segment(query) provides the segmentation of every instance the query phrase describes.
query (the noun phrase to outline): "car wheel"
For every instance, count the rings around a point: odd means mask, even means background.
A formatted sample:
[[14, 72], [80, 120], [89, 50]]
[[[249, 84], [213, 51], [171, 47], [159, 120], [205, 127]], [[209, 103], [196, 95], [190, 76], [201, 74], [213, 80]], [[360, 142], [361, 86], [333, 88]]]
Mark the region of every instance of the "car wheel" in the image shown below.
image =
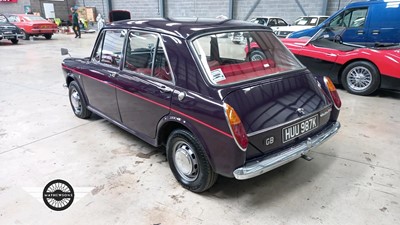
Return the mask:
[[44, 37], [48, 40], [52, 38], [52, 34], [44, 34]]
[[71, 106], [73, 111], [76, 116], [82, 119], [85, 119], [90, 117], [91, 113], [92, 112], [87, 109], [87, 104], [82, 92], [79, 86], [76, 81], [72, 81], [69, 86], [69, 98]]
[[249, 61], [258, 61], [265, 60], [267, 58], [264, 52], [258, 49], [255, 49], [251, 51], [249, 55]]
[[167, 158], [171, 169], [175, 177], [183, 187], [193, 192], [202, 192], [207, 190], [215, 183], [218, 176], [212, 169], [206, 157], [204, 149], [197, 139], [188, 131], [179, 129], [172, 132], [169, 137], [167, 143]]
[[363, 61], [360, 61], [351, 63], [344, 69], [342, 74], [341, 79], [342, 84], [346, 90], [350, 93], [360, 95], [369, 95], [376, 91], [379, 87], [380, 83], [380, 74], [376, 66], [369, 62]]
[[13, 45], [14, 44], [18, 44], [19, 40], [16, 38], [12, 39], [10, 39]]
[[23, 35], [23, 39], [25, 40], [29, 40], [30, 39], [30, 35], [28, 34], [23, 30], [21, 30], [21, 31]]

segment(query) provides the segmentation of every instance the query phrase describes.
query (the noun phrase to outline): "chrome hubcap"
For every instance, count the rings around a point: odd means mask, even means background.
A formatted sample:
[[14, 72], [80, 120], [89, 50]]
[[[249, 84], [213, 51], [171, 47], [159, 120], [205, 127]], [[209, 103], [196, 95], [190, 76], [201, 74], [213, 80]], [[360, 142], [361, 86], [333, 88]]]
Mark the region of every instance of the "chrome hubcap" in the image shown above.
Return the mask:
[[173, 158], [174, 160], [174, 164], [177, 170], [181, 177], [187, 181], [194, 181], [198, 176], [198, 167], [197, 158], [194, 152], [189, 144], [183, 141], [178, 141], [174, 146], [174, 154]]
[[264, 59], [261, 55], [257, 54], [256, 54], [251, 57], [251, 61], [260, 61]]
[[356, 91], [362, 91], [366, 89], [371, 85], [372, 81], [372, 76], [371, 72], [367, 68], [360, 66], [356, 67], [355, 67], [349, 71], [347, 78], [347, 82], [349, 87], [353, 90]]
[[71, 103], [73, 107], [76, 114], [80, 114], [82, 106], [81, 105], [80, 95], [79, 94], [77, 90], [75, 89], [74, 88], [71, 94]]

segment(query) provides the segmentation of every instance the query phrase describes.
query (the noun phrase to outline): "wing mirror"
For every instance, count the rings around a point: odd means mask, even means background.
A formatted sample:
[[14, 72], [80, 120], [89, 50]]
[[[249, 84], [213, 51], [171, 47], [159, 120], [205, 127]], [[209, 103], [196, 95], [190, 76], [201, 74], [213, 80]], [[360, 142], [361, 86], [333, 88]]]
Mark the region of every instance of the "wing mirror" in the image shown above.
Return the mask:
[[64, 48], [61, 48], [61, 55], [69, 55], [71, 58], [71, 54], [70, 56], [68, 49]]

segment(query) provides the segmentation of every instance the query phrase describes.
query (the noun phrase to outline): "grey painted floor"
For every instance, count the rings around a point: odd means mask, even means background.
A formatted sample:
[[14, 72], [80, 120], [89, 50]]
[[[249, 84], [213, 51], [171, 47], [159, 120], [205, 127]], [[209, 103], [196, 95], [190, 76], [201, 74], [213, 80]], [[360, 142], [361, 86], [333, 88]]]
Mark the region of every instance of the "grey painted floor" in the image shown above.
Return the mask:
[[[394, 93], [382, 92], [370, 97], [353, 96], [340, 89], [343, 105], [340, 117], [342, 128], [334, 138], [310, 154], [314, 159], [311, 163], [301, 159], [256, 178], [244, 182], [220, 177], [213, 189], [203, 194], [194, 194], [180, 187], [170, 171], [163, 152], [152, 147], [106, 121], [95, 116], [88, 120], [82, 120], [75, 117], [70, 108], [66, 89], [62, 88], [63, 78], [60, 64], [63, 58], [60, 54], [60, 46], [69, 48], [72, 56], [89, 56], [96, 34], [83, 34], [81, 39], [74, 39], [72, 35], [57, 34], [49, 41], [39, 38], [13, 45], [6, 41], [0, 41], [0, 224], [305, 224], [389, 224], [400, 224], [400, 97]], [[64, 179], [74, 187], [77, 196], [70, 208], [60, 212], [49, 210], [40, 198], [44, 186], [53, 179]]]

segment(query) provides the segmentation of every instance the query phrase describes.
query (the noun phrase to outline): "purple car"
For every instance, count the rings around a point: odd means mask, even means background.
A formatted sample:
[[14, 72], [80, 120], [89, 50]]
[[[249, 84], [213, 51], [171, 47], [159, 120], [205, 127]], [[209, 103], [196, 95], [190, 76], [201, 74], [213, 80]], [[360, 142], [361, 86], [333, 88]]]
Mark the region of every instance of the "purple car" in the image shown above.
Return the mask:
[[[167, 158], [173, 174], [182, 186], [194, 192], [203, 192], [215, 183], [218, 175], [235, 178], [241, 180], [255, 177], [301, 157], [311, 159], [307, 154], [310, 150], [336, 134], [340, 126], [338, 119], [341, 103], [338, 93], [328, 77], [314, 77], [275, 36], [270, 28], [250, 23], [231, 20], [211, 20], [195, 19], [181, 20], [161, 19], [121, 21], [109, 24], [100, 31], [90, 58], [66, 58], [62, 65], [73, 113], [80, 118], [89, 118], [92, 112], [105, 118], [154, 146], [165, 146]], [[253, 42], [259, 46], [262, 57], [250, 57], [245, 50]], [[228, 38], [235, 32], [241, 32], [247, 43], [236, 45]], [[68, 50], [62, 48], [62, 55], [68, 54]]]

